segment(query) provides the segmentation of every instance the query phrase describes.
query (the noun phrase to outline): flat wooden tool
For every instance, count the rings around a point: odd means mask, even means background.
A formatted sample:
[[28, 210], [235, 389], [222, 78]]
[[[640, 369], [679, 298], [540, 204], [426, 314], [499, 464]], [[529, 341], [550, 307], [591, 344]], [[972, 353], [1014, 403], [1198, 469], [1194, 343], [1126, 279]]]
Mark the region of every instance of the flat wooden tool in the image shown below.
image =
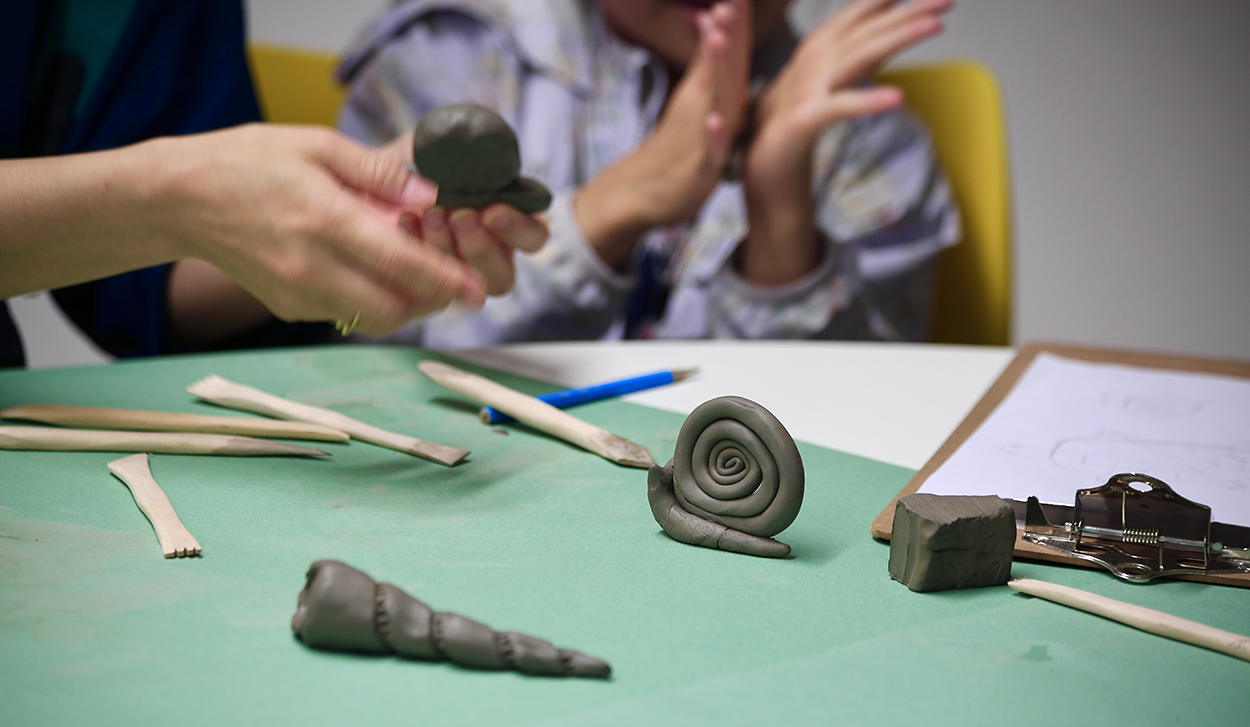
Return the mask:
[[0, 418], [33, 421], [69, 427], [142, 431], [194, 432], [259, 437], [341, 442], [349, 440], [349, 435], [343, 431], [316, 424], [287, 421], [126, 409], [86, 407], [54, 404], [29, 404], [0, 410]]
[[435, 361], [423, 361], [417, 366], [423, 373], [440, 385], [500, 411], [534, 428], [565, 440], [621, 465], [648, 468], [654, 464], [654, 459], [646, 448], [575, 417], [539, 399], [508, 388], [480, 376]]
[[186, 557], [201, 554], [201, 546], [181, 522], [166, 495], [151, 475], [147, 454], [136, 454], [107, 463], [108, 469], [128, 487], [136, 503], [153, 526], [165, 558]]
[[1224, 653], [1250, 662], [1250, 637], [1219, 629], [1163, 612], [1119, 601], [1078, 589], [1028, 578], [1010, 580], [1007, 585], [1018, 591], [1101, 616], [1151, 633]]
[[212, 434], [175, 432], [142, 432], [54, 428], [50, 427], [0, 426], [0, 449], [21, 450], [133, 452], [243, 456], [329, 456], [329, 452], [257, 438]]
[[210, 375], [194, 383], [186, 389], [189, 393], [217, 405], [284, 419], [321, 424], [347, 433], [353, 438], [424, 458], [448, 466], [454, 465], [470, 453], [466, 450], [422, 440], [381, 429], [327, 409], [291, 401], [248, 386], [230, 381], [216, 375]]

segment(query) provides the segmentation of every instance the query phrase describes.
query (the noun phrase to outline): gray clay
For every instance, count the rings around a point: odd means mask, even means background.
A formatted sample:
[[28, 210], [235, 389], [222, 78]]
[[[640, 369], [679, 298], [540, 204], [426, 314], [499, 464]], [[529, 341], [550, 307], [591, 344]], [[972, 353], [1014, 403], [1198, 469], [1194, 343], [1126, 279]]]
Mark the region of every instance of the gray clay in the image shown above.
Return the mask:
[[784, 557], [790, 553], [791, 547], [772, 538], [794, 522], [801, 506], [804, 487], [804, 468], [796, 445], [784, 426], [763, 406], [741, 397], [722, 397], [703, 403], [691, 413], [680, 430], [674, 456], [666, 466], [651, 466], [648, 478], [648, 497], [655, 520], [669, 536], [684, 543], [766, 557]]
[[322, 560], [313, 563], [308, 572], [306, 585], [299, 595], [297, 610], [292, 619], [292, 628], [296, 637], [313, 648], [376, 654], [394, 653], [405, 658], [430, 661], [449, 661], [465, 667], [496, 670], [513, 669], [529, 675], [610, 677], [610, 667], [607, 663], [572, 650], [556, 648], [551, 642], [515, 632], [494, 632], [489, 626], [454, 613], [438, 612], [392, 584], [376, 583], [370, 576], [340, 561]]
[[916, 493], [900, 499], [896, 505], [889, 561], [890, 576], [908, 586], [912, 591], [923, 592], [1001, 585], [1008, 582], [1016, 533], [1014, 512], [1006, 502], [996, 496], [941, 496], [924, 493]]
[[537, 180], [520, 177], [521, 161], [517, 138], [504, 119], [492, 110], [472, 104], [438, 106], [422, 116], [416, 125], [413, 142], [414, 162], [421, 175], [439, 184], [438, 205], [450, 207], [483, 207], [496, 202], [504, 202], [527, 212], [540, 212], [550, 205], [552, 194]]

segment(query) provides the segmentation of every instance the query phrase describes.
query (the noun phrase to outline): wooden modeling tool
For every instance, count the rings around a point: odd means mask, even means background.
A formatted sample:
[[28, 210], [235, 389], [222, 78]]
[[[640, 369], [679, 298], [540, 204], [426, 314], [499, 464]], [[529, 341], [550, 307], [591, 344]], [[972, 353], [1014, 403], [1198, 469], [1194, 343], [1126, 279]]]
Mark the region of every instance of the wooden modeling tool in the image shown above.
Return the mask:
[[0, 426], [0, 449], [19, 450], [132, 452], [242, 456], [330, 456], [328, 452], [274, 441], [240, 436], [178, 432], [143, 432], [54, 428], [50, 427]]
[[508, 388], [480, 376], [435, 361], [423, 361], [417, 366], [423, 373], [440, 385], [507, 414], [524, 424], [572, 443], [618, 464], [646, 468], [654, 464], [653, 456], [644, 447], [568, 414], [536, 398]]
[[1021, 578], [1009, 581], [1007, 585], [1018, 591], [1091, 613], [1158, 635], [1217, 651], [1250, 662], [1250, 637], [1222, 630], [1163, 612], [1115, 600], [1078, 589], [1033, 579]]
[[0, 418], [31, 421], [68, 427], [141, 431], [192, 432], [259, 437], [341, 442], [350, 439], [345, 432], [321, 425], [299, 422], [126, 409], [86, 407], [54, 404], [29, 404], [0, 410]]
[[201, 546], [181, 522], [166, 495], [151, 475], [147, 454], [135, 454], [108, 463], [108, 469], [128, 487], [137, 505], [153, 526], [165, 558], [186, 557], [201, 554]]
[[285, 419], [319, 424], [343, 431], [353, 438], [420, 457], [448, 466], [456, 464], [471, 452], [467, 450], [426, 441], [381, 429], [331, 410], [291, 401], [245, 385], [230, 381], [216, 375], [211, 375], [197, 381], [187, 388], [188, 392], [206, 401], [221, 406]]

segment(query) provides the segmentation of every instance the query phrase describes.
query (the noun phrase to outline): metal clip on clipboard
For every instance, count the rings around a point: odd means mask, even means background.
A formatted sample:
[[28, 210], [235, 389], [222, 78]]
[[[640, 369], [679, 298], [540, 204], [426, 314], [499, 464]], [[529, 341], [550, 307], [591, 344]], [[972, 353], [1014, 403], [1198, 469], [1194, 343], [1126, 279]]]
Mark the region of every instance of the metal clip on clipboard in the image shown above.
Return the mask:
[[[1179, 496], [1167, 483], [1144, 474], [1125, 473], [1113, 476], [1104, 486], [1077, 491], [1073, 508], [1045, 506], [1070, 520], [1059, 526], [1051, 523], [1037, 498], [1031, 496], [1026, 504], [1024, 540], [1071, 556], [1100, 564], [1119, 578], [1134, 582], [1143, 582], [1165, 575], [1212, 573], [1250, 573], [1250, 529], [1211, 521], [1211, 508]], [[1150, 490], [1140, 491], [1132, 487], [1133, 482], [1148, 485]]]

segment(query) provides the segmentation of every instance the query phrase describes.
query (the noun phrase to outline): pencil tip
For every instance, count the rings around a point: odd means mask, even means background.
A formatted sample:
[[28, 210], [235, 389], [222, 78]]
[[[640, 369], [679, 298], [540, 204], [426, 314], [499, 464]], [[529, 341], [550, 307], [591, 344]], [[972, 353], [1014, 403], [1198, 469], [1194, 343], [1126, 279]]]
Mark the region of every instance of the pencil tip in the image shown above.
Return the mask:
[[672, 372], [674, 382], [683, 380], [699, 372], [699, 368], [691, 368], [693, 369], [674, 370]]

